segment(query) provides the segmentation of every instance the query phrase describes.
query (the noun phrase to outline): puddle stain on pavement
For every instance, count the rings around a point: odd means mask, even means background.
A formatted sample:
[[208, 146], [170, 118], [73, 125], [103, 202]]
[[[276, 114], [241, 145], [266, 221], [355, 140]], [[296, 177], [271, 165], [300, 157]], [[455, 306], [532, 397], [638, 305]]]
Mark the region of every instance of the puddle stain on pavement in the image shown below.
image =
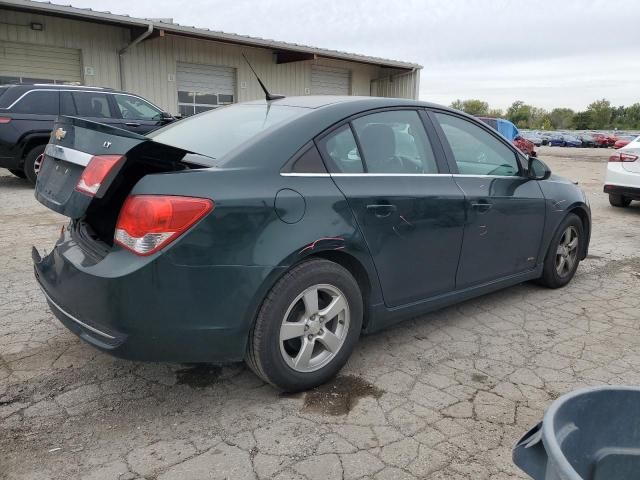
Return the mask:
[[218, 382], [222, 369], [221, 367], [213, 365], [203, 364], [199, 364], [176, 371], [177, 384], [187, 385], [193, 388], [205, 388]]
[[347, 414], [357, 403], [360, 398], [367, 397], [379, 398], [382, 395], [383, 391], [359, 377], [349, 375], [337, 377], [331, 381], [306, 393], [304, 402], [303, 411], [317, 413], [335, 416]]

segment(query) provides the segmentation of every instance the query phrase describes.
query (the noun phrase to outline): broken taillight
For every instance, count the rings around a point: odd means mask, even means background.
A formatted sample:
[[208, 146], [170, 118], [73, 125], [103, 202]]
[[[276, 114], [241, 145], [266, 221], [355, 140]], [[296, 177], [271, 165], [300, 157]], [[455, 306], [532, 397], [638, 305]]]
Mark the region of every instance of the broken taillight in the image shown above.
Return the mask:
[[123, 206], [118, 219], [114, 236], [114, 242], [139, 255], [145, 256], [154, 253], [169, 244], [185, 232], [214, 208], [214, 202], [210, 199], [191, 197], [159, 195], [134, 195], [127, 198]]
[[75, 188], [77, 190], [90, 196], [95, 196], [103, 182], [124, 157], [121, 155], [100, 155], [93, 156], [85, 168]]

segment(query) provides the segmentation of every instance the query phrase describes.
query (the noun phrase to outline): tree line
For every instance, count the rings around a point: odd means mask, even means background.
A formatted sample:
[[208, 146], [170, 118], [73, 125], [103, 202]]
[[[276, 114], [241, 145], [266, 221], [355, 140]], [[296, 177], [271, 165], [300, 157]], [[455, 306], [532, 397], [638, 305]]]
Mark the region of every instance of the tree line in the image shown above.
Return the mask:
[[554, 130], [564, 129], [593, 130], [615, 129], [628, 130], [640, 130], [640, 103], [635, 103], [627, 107], [623, 106], [613, 107], [611, 102], [605, 99], [594, 101], [583, 111], [575, 111], [569, 108], [555, 108], [550, 111], [526, 104], [522, 101], [515, 101], [506, 111], [490, 108], [488, 103], [477, 99], [458, 100], [452, 102], [451, 107], [475, 116], [487, 116], [505, 118], [514, 123], [518, 128]]

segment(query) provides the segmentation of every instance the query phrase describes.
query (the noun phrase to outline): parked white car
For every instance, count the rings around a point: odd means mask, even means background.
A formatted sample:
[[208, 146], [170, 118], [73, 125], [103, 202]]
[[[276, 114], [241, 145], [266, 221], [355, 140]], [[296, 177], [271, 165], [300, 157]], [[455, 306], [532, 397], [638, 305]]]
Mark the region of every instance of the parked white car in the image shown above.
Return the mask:
[[604, 192], [609, 194], [609, 200], [611, 205], [617, 207], [628, 207], [632, 200], [640, 201], [640, 137], [637, 138], [625, 146], [619, 149], [609, 158], [604, 188]]

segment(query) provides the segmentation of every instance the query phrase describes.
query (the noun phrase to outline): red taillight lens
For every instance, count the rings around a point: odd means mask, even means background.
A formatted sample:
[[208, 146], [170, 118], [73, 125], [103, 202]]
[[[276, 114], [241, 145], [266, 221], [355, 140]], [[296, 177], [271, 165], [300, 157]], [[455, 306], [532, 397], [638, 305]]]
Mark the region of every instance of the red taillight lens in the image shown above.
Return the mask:
[[11, 118], [9, 117], [0, 117], [0, 124], [6, 124], [10, 122], [11, 120]]
[[92, 196], [96, 194], [105, 179], [113, 169], [124, 157], [120, 155], [101, 155], [99, 156], [93, 156], [84, 170], [76, 186], [76, 190]]
[[625, 153], [617, 153], [615, 154], [610, 156], [608, 161], [611, 162], [635, 162], [638, 158], [638, 156]]
[[139, 255], [149, 255], [161, 249], [180, 236], [214, 208], [214, 202], [210, 199], [176, 196], [144, 195], [135, 195], [127, 198], [121, 211], [117, 223], [114, 238], [116, 243]]

